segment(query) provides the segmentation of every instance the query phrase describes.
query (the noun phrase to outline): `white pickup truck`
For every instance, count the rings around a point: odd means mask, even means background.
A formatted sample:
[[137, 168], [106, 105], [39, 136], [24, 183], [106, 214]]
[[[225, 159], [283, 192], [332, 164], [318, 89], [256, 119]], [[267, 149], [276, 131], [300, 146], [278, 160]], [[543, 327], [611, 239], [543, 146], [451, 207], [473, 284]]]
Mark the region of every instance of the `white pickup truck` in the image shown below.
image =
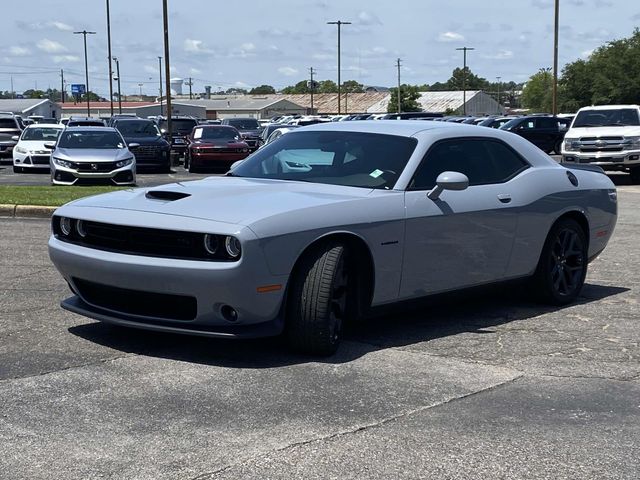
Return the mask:
[[640, 185], [640, 107], [636, 105], [610, 105], [608, 106], [593, 106], [580, 109], [577, 113], [569, 129], [565, 135], [561, 151], [563, 162], [586, 163], [600, 166], [605, 170], [614, 170], [630, 172], [632, 183]]

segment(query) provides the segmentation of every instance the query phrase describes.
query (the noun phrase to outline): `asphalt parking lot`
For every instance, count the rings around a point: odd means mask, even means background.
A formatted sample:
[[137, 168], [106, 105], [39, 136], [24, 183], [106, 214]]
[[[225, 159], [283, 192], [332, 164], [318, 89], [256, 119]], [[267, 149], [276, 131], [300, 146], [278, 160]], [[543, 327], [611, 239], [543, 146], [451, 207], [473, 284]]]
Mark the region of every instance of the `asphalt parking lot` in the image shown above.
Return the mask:
[[195, 479], [388, 478], [635, 479], [640, 471], [640, 249], [640, 186], [631, 186], [619, 177], [619, 223], [614, 237], [602, 256], [593, 262], [579, 303], [565, 308], [540, 307], [515, 288], [453, 300], [442, 300], [420, 311], [398, 312], [353, 329], [336, 357], [320, 360], [289, 354], [276, 339], [230, 342], [115, 328], [63, 311], [57, 304], [70, 293], [47, 257], [48, 220], [0, 218], [0, 478], [13, 479]]

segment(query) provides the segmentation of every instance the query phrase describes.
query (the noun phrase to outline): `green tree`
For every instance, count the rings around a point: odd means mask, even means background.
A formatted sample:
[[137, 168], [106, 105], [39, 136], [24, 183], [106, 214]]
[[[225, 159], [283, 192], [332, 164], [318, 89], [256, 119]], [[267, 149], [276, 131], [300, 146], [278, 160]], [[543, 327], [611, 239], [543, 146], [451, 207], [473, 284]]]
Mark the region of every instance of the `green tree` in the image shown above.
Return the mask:
[[552, 93], [553, 77], [551, 73], [548, 69], [541, 69], [539, 72], [531, 76], [523, 88], [522, 97], [522, 105], [528, 109], [540, 112], [550, 112], [552, 109]]
[[302, 80], [292, 86], [288, 86], [282, 89], [280, 93], [287, 94], [306, 94], [310, 92], [307, 80]]
[[[400, 99], [402, 112], [418, 112], [422, 111], [422, 107], [418, 101], [420, 94], [418, 86], [404, 84], [400, 86]], [[398, 110], [398, 89], [396, 87], [390, 89], [390, 99], [387, 110], [388, 113], [396, 113]]]
[[347, 80], [341, 84], [341, 91], [349, 93], [363, 93], [364, 91], [364, 86], [360, 83], [354, 80]]
[[26, 98], [33, 99], [46, 98], [46, 96], [45, 92], [41, 90], [30, 89], [23, 91], [23, 97]]
[[[79, 97], [79, 101], [82, 102], [86, 102], [87, 100], [87, 96], [89, 101], [100, 101], [100, 96], [95, 93], [91, 91], [86, 92], [86, 93]], [[124, 94], [123, 97], [124, 99]]]
[[274, 94], [276, 93], [275, 88], [267, 84], [252, 88], [249, 92], [249, 94], [263, 95], [264, 94]]
[[317, 93], [337, 93], [338, 89], [337, 84], [334, 82], [330, 80], [323, 80], [319, 82], [318, 83]]
[[472, 73], [468, 66], [466, 70], [462, 68], [456, 68], [454, 69], [450, 78], [446, 83], [448, 90], [462, 90], [464, 84], [467, 90], [487, 90], [489, 86], [489, 82], [484, 78], [478, 76]]
[[236, 87], [228, 88], [225, 92], [226, 95], [243, 95], [248, 93], [249, 92], [245, 89], [240, 88]]

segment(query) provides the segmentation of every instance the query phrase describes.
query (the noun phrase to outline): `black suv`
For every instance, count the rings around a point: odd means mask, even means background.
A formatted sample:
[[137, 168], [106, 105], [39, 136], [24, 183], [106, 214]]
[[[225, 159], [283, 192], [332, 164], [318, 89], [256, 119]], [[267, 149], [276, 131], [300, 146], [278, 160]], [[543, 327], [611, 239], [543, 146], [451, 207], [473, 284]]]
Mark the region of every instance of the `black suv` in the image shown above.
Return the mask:
[[22, 130], [19, 120], [16, 116], [9, 114], [0, 114], [0, 158], [12, 158], [13, 153], [13, 149], [17, 142], [13, 137], [20, 137]]
[[[198, 125], [198, 120], [194, 118], [185, 116], [172, 116], [171, 120], [172, 125], [171, 152], [172, 156], [180, 157], [185, 155], [189, 142], [187, 137], [190, 135], [194, 127]], [[158, 123], [161, 132], [166, 138], [167, 134], [167, 122], [166, 118], [161, 118]]]
[[554, 152], [560, 154], [564, 136], [572, 120], [564, 118], [549, 116], [526, 116], [513, 119], [501, 126], [500, 129], [510, 131], [517, 134], [530, 141], [546, 153]]
[[259, 142], [262, 129], [257, 119], [250, 117], [240, 117], [236, 118], [226, 118], [222, 120], [221, 125], [229, 125], [235, 127], [241, 134], [242, 138], [249, 147], [249, 151], [255, 151], [260, 146]]
[[163, 172], [170, 173], [171, 169], [171, 157], [170, 155], [171, 147], [169, 143], [162, 135], [155, 122], [147, 119], [118, 117], [112, 120], [112, 125], [121, 133], [127, 144], [134, 143], [140, 145], [132, 149], [136, 159], [136, 166], [139, 168], [149, 167]]

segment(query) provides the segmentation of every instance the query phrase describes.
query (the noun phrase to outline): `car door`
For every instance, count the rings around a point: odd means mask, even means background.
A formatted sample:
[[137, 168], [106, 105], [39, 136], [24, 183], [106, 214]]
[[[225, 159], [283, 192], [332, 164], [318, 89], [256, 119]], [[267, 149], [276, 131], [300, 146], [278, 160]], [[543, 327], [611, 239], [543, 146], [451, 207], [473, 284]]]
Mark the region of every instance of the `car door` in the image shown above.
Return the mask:
[[[502, 141], [488, 138], [455, 138], [437, 142], [427, 152], [405, 194], [405, 246], [400, 294], [400, 298], [411, 298], [500, 280], [504, 277], [513, 246], [517, 223], [516, 210], [511, 206], [513, 198], [518, 194], [510, 180], [530, 166], [523, 158]], [[436, 177], [444, 171], [457, 171], [469, 177], [469, 187], [462, 191], [444, 191], [438, 200], [430, 200], [426, 195], [435, 185]]]
[[540, 117], [535, 119], [536, 125], [536, 145], [545, 152], [549, 152], [554, 149], [559, 133], [559, 128], [557, 120], [552, 117]]

